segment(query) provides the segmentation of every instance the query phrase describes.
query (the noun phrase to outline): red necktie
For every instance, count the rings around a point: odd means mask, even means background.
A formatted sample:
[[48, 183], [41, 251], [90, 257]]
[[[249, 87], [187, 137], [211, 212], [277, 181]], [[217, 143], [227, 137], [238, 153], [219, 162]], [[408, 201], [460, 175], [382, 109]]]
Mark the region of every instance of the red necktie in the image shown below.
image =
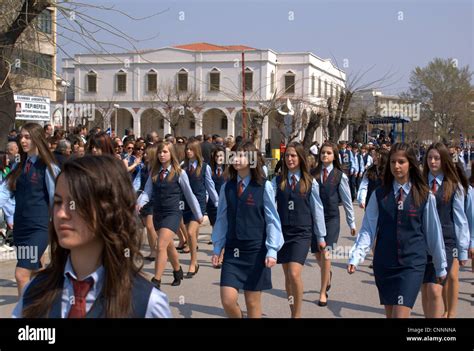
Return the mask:
[[191, 175], [194, 171], [194, 169], [193, 165], [190, 165], [189, 168], [189, 172]]
[[93, 280], [90, 278], [83, 281], [78, 281], [70, 276], [70, 278], [73, 284], [74, 294], [74, 302], [71, 306], [69, 313], [68, 318], [84, 318], [86, 315], [86, 297], [91, 288], [93, 284]]
[[219, 168], [221, 167], [217, 168], [217, 176], [220, 177], [221, 177], [221, 168]]
[[431, 189], [434, 194], [436, 194], [437, 190], [437, 183], [436, 179], [433, 179], [432, 183], [432, 187]]
[[166, 170], [164, 169], [163, 168], [160, 172], [160, 181], [163, 181], [165, 177], [165, 174]]
[[30, 170], [32, 163], [31, 159], [28, 159], [25, 167], [25, 174], [28, 174]]
[[244, 190], [244, 186], [243, 181], [242, 179], [239, 183], [238, 190], [238, 195], [239, 197], [243, 194]]
[[403, 187], [400, 187], [399, 192], [399, 194], [397, 199], [397, 203], [403, 202], [404, 200], [404, 194]]
[[323, 171], [323, 183], [326, 183], [328, 176], [328, 172], [327, 168], [324, 168]]
[[292, 175], [291, 179], [292, 181], [291, 186], [291, 190], [293, 190], [294, 191], [296, 187], [296, 183], [297, 181], [295, 175]]

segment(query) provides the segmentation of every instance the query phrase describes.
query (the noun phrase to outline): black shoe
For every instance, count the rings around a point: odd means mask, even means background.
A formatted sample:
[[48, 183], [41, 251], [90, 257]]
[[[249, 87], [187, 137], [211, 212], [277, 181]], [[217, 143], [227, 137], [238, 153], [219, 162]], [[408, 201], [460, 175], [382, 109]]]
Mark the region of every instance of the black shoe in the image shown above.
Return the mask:
[[198, 272], [200, 266], [198, 265], [196, 265], [195, 270], [194, 272], [188, 272], [185, 278], [188, 279], [193, 278]]
[[326, 288], [326, 292], [327, 292], [329, 291], [331, 287], [332, 277], [332, 271], [330, 271], [330, 281]]
[[154, 262], [156, 258], [151, 256], [147, 256], [143, 258], [145, 259], [144, 260], [152, 262]]
[[160, 289], [161, 285], [161, 280], [157, 280], [154, 276], [151, 280], [151, 284], [152, 282], [158, 290], [162, 290]]
[[183, 271], [181, 265], [178, 271], [173, 271], [173, 275], [174, 279], [172, 283], [170, 284], [173, 286], [179, 286], [181, 283], [182, 278], [183, 280]]
[[213, 243], [211, 239], [207, 244], [210, 245], [214, 244]]
[[177, 245], [176, 250], [180, 251], [178, 250], [183, 250], [186, 246], [187, 248], [187, 242], [185, 242], [182, 246], [178, 246]]
[[373, 265], [372, 262], [369, 266], [370, 269], [373, 269]]
[[[318, 300], [318, 306], [322, 307], [326, 307], [327, 305], [327, 301], [323, 302], [320, 300]], [[326, 298], [328, 298], [328, 295], [326, 291]]]

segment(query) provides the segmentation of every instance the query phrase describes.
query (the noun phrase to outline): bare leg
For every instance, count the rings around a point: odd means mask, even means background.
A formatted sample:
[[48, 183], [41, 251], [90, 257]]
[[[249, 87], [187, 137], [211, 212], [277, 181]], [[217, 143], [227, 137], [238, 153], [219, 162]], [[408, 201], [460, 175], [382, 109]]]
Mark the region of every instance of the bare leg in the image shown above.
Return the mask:
[[329, 256], [329, 252], [327, 251], [321, 254], [322, 259], [321, 270], [321, 280], [320, 301], [323, 302], [327, 302], [327, 300], [326, 289], [329, 283], [331, 266], [331, 262]]
[[199, 230], [200, 223], [196, 222], [197, 221], [192, 221], [188, 224], [187, 228], [188, 236], [188, 244], [190, 248], [191, 258], [190, 266], [188, 271], [191, 272], [195, 272], [197, 264], [197, 237]]
[[409, 318], [410, 316], [411, 310], [409, 307], [398, 305], [394, 305], [396, 306], [393, 306], [392, 314], [392, 318]]
[[459, 281], [458, 277], [459, 273], [459, 260], [455, 258], [453, 261], [453, 263], [447, 279], [448, 286], [447, 293], [448, 311], [447, 318], [455, 318], [457, 313], [458, 298], [459, 292]]
[[442, 287], [443, 286], [439, 284], [429, 283], [425, 283], [426, 287], [427, 295], [427, 302], [428, 310], [426, 315], [425, 313], [425, 317], [430, 318], [441, 318], [443, 313]]
[[301, 311], [303, 296], [303, 282], [301, 276], [303, 267], [300, 263], [294, 262], [290, 262], [288, 265], [288, 276], [290, 283], [292, 295], [292, 301], [289, 303], [293, 302], [292, 318], [301, 318]]
[[163, 273], [165, 269], [168, 257], [168, 252], [167, 252], [169, 244], [173, 243], [173, 239], [174, 233], [169, 229], [165, 228], [161, 228], [158, 233], [158, 239], [157, 258], [155, 262], [155, 279], [160, 280]]
[[294, 296], [292, 292], [290, 279], [288, 270], [289, 270], [289, 263], [285, 263], [281, 265], [284, 273], [285, 279], [285, 289], [287, 293], [288, 302], [290, 309], [291, 316], [295, 315], [294, 314]]
[[246, 304], [248, 316], [250, 318], [261, 318], [262, 314], [261, 305], [261, 291], [244, 291], [244, 293]]
[[242, 318], [242, 312], [238, 303], [238, 290], [234, 288], [225, 286], [220, 288], [221, 301], [224, 309], [226, 313], [229, 318]]
[[158, 238], [157, 239], [158, 236], [155, 230], [153, 223], [153, 217], [152, 215], [148, 215], [145, 220], [147, 235], [148, 242], [150, 249], [150, 257], [155, 257], [156, 255], [156, 250]]
[[15, 272], [15, 280], [16, 278], [18, 292], [18, 296], [21, 296], [22, 291], [26, 284], [30, 281], [31, 277], [33, 271], [25, 268], [20, 267], [16, 267]]

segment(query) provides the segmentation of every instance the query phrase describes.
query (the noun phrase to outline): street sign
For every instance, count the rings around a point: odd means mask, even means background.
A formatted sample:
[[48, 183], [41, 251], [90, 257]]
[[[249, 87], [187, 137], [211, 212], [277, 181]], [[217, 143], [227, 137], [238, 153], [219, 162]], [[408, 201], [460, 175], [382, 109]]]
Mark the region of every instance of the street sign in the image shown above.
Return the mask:
[[18, 95], [14, 95], [15, 102], [16, 106], [16, 119], [24, 121], [49, 121], [51, 117], [50, 116], [50, 99], [48, 98], [36, 96]]
[[41, 121], [50, 121], [50, 99], [45, 97], [40, 97], [20, 95], [14, 95], [14, 98], [16, 106], [16, 120]]

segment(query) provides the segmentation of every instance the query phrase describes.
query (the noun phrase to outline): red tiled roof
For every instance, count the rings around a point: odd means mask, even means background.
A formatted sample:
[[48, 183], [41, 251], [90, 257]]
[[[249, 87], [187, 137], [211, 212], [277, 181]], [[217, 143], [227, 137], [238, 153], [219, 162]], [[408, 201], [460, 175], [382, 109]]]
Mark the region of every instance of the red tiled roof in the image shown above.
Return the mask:
[[226, 46], [216, 45], [202, 42], [200, 43], [194, 43], [175, 46], [173, 47], [176, 48], [183, 49], [193, 51], [236, 51], [253, 50], [257, 50], [254, 48], [242, 45], [232, 45]]

